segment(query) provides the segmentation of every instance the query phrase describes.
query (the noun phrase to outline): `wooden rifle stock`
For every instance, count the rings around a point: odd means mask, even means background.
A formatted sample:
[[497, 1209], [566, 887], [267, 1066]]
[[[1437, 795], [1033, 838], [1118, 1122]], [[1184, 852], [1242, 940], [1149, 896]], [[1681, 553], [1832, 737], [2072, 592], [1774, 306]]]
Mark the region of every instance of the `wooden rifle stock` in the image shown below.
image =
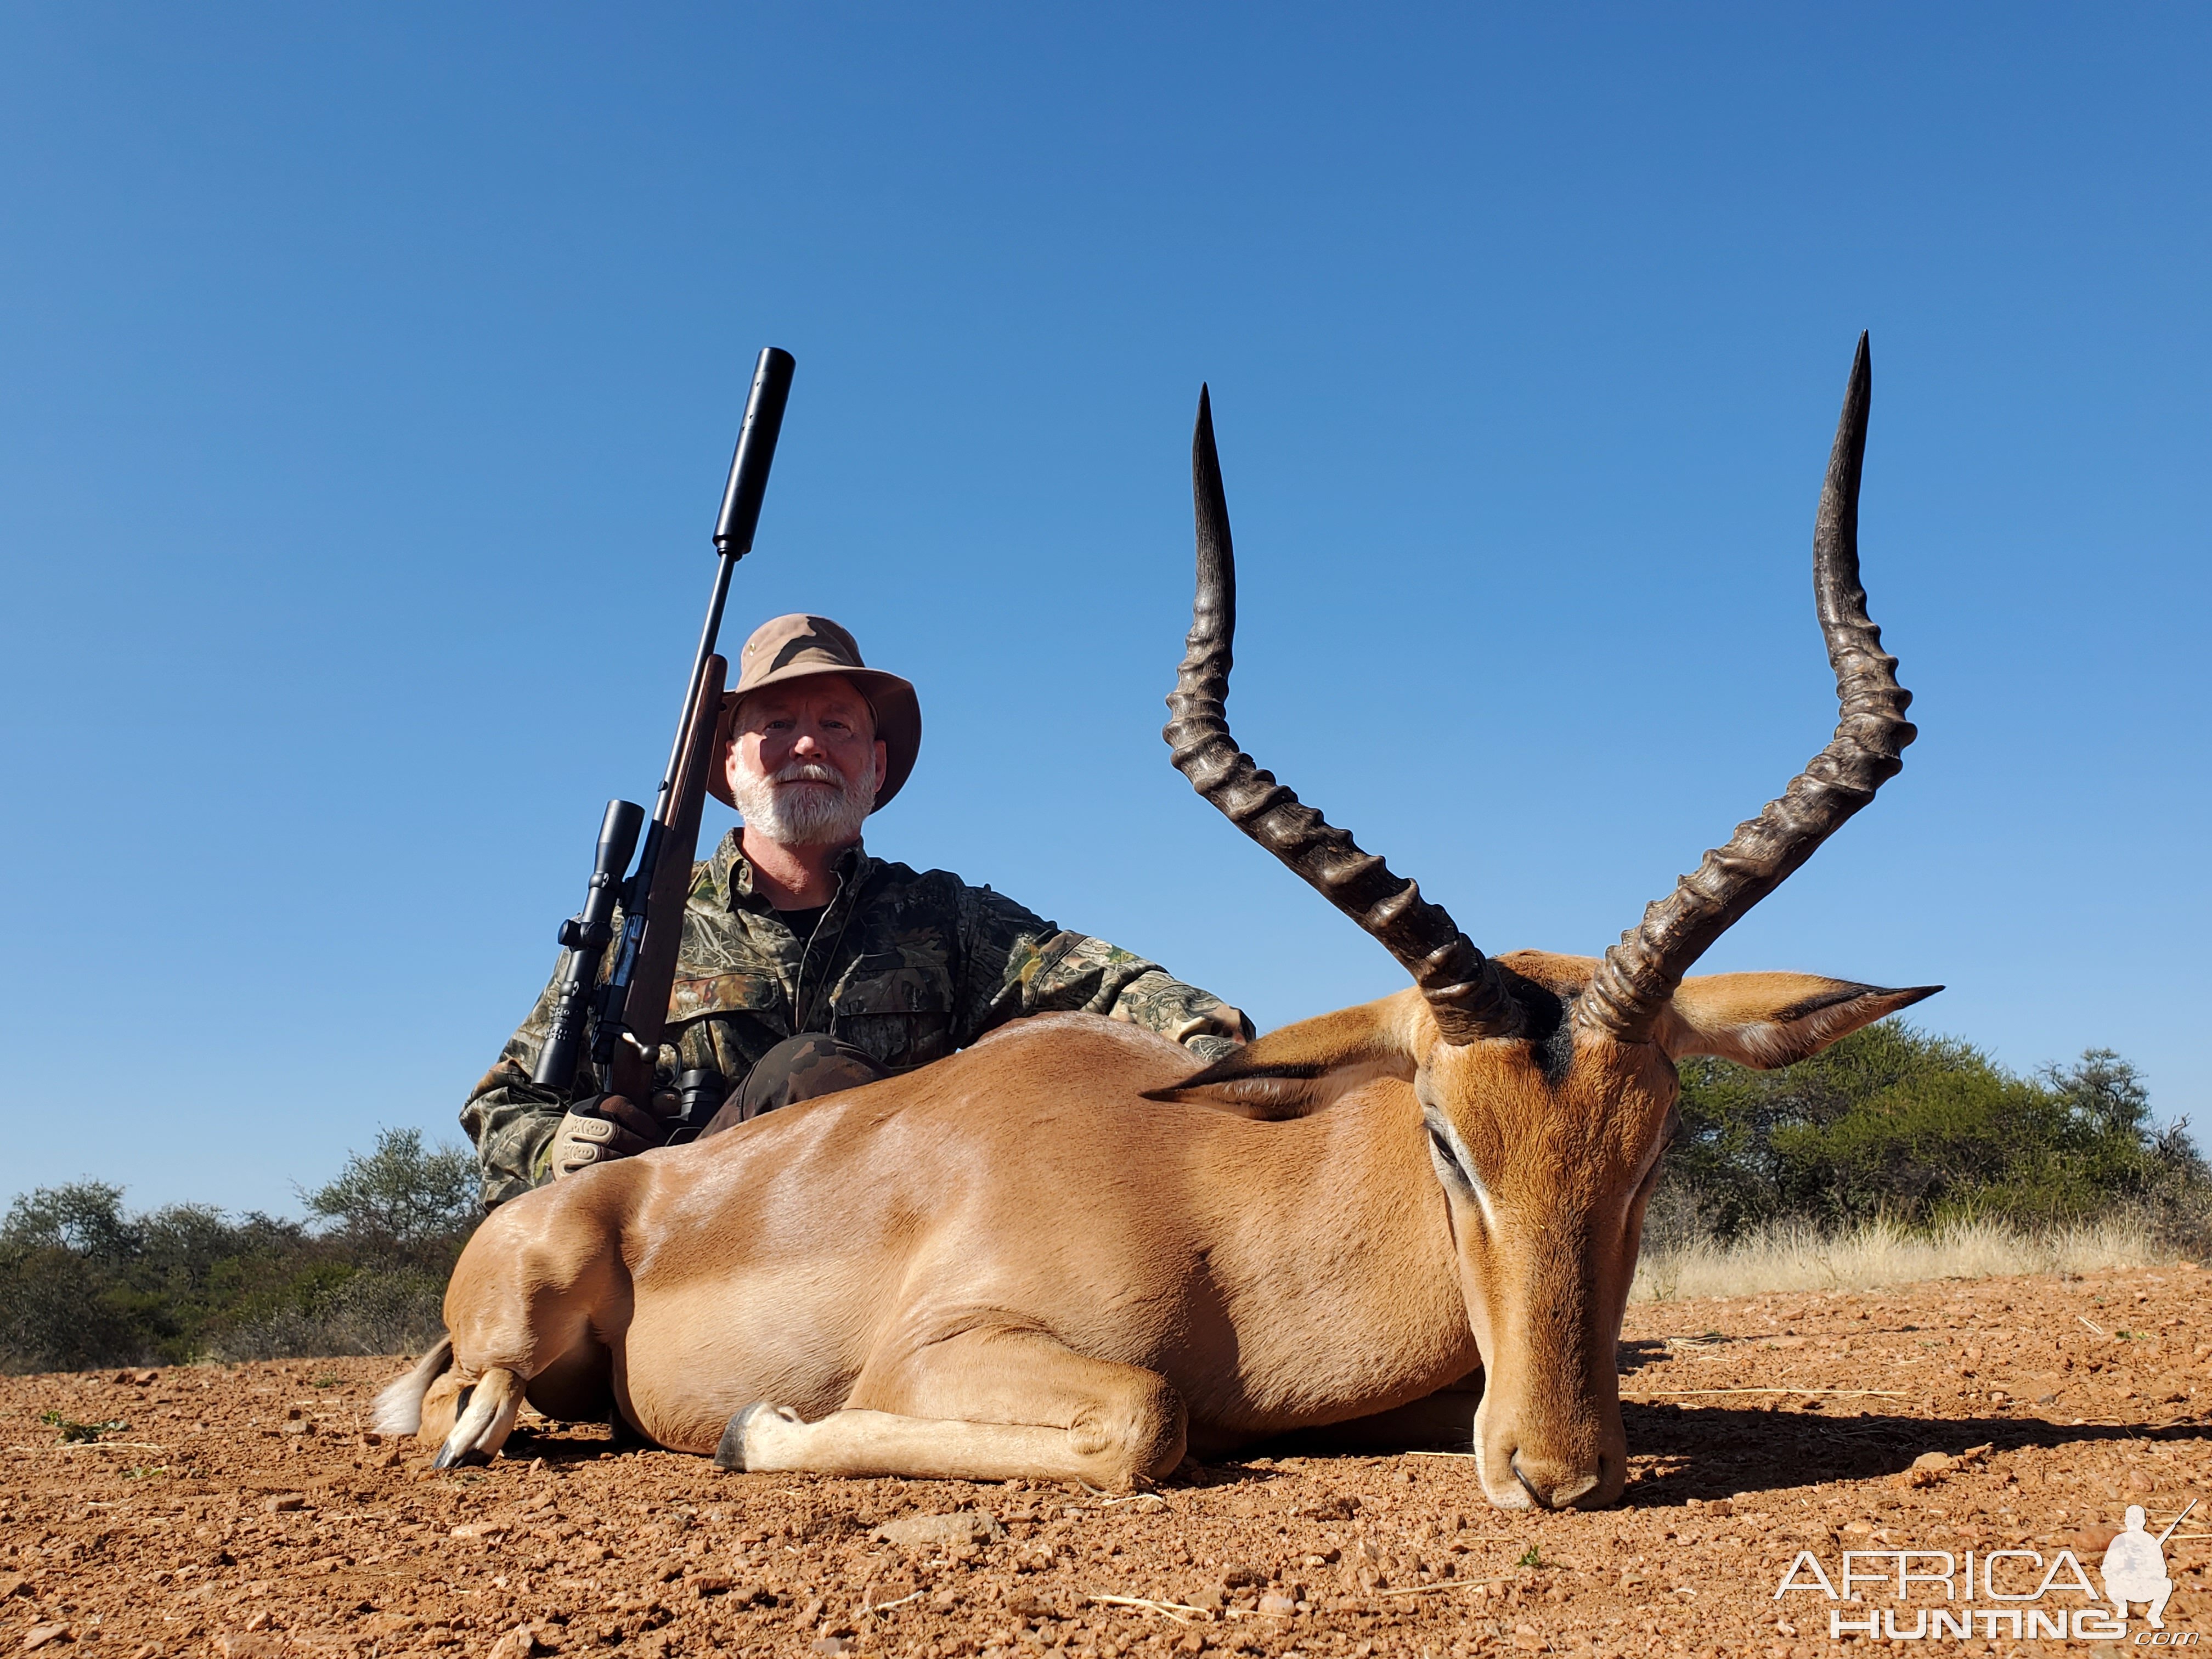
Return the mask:
[[647, 897], [645, 927], [623, 1009], [623, 1023], [635, 1042], [618, 1043], [609, 1063], [609, 1090], [649, 1110], [653, 1095], [653, 1060], [664, 1036], [711, 766], [720, 759], [714, 752], [728, 665], [719, 654], [708, 657], [693, 707], [687, 712], [684, 739], [651, 889]]

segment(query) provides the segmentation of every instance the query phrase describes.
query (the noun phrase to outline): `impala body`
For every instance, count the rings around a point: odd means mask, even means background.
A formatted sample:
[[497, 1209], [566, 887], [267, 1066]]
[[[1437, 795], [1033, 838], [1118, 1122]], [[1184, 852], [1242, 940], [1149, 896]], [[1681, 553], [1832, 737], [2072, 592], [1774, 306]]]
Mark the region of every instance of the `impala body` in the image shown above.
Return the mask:
[[1200, 544], [1198, 602], [1166, 736], [1196, 788], [1395, 954], [1415, 981], [1404, 993], [1275, 1031], [1193, 1076], [1187, 1050], [1108, 1020], [1063, 1015], [1020, 1023], [935, 1066], [762, 1118], [710, 1139], [586, 1171], [502, 1206], [470, 1242], [447, 1295], [449, 1341], [385, 1393], [379, 1421], [440, 1442], [441, 1463], [496, 1452], [526, 1395], [553, 1416], [620, 1416], [653, 1440], [738, 1468], [1135, 1484], [1163, 1477], [1182, 1458], [1407, 1407], [1481, 1371], [1472, 1442], [1485, 1492], [1501, 1507], [1611, 1503], [1626, 1477], [1614, 1353], [1648, 1199], [1673, 1122], [1678, 1058], [1709, 1053], [1759, 1066], [1786, 1064], [1927, 994], [1788, 973], [1685, 976], [1698, 956], [1892, 776], [1914, 729], [1857, 582], [1856, 504], [1871, 377], [1862, 339], [1815, 527], [1815, 592], [1844, 713], [1834, 742], [1603, 957], [1480, 953], [1443, 912], [1237, 750], [1224, 715], [1234, 620], [1234, 564], [1208, 408], [1202, 394], [1193, 462]]

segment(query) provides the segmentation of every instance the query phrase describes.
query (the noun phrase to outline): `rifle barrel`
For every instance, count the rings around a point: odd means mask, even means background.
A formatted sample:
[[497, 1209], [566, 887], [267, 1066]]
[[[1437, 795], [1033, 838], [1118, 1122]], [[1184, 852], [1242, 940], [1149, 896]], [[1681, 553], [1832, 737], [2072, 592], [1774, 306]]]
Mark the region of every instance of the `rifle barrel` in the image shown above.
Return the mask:
[[2159, 1536], [2157, 1541], [2161, 1547], [2185, 1517], [2197, 1505], [2198, 1500], [2192, 1498], [2187, 1506], [2184, 1509]]
[[766, 346], [759, 355], [714, 536], [717, 550], [734, 559], [750, 553], [796, 364], [791, 355], [777, 348]]
[[690, 738], [690, 724], [707, 660], [714, 652], [734, 564], [751, 549], [795, 368], [795, 360], [787, 351], [765, 346], [759, 354], [714, 535], [719, 563], [708, 608], [687, 684], [681, 719], [655, 801], [654, 823], [665, 823], [681, 758]]

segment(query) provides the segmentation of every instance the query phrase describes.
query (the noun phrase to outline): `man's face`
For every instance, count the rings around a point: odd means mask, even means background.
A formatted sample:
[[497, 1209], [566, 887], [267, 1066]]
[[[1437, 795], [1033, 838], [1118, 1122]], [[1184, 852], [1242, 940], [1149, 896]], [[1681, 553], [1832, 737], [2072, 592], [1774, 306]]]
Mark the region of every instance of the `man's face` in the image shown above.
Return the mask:
[[787, 845], [842, 845], [858, 837], [861, 822], [873, 805], [887, 761], [886, 745], [876, 737], [872, 709], [864, 696], [842, 675], [822, 675], [772, 686], [748, 694], [738, 707], [726, 763], [727, 782], [749, 830]]

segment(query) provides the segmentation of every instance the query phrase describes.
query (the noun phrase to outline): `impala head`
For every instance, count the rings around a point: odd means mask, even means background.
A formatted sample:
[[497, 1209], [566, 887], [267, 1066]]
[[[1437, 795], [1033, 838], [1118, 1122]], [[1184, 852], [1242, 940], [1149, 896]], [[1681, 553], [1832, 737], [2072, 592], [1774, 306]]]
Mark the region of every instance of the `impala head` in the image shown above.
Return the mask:
[[1675, 1119], [1678, 1059], [1703, 1053], [1764, 1068], [1790, 1064], [1941, 988], [1891, 990], [1798, 974], [1686, 975], [1723, 931], [1783, 881], [1895, 772], [1916, 731], [1858, 579], [1856, 504], [1870, 391], [1868, 344], [1862, 337], [1821, 496], [1814, 540], [1814, 593], [1843, 709], [1834, 739], [1785, 790], [1660, 901], [1601, 959], [1528, 951], [1488, 958], [1431, 902], [1237, 750], [1224, 718], [1235, 607], [1233, 553], [1208, 401], [1202, 391], [1193, 453], [1199, 571], [1194, 620], [1164, 736], [1195, 788], [1389, 950], [1415, 981], [1401, 994], [1266, 1036], [1182, 1084], [1263, 1115], [1302, 1115], [1383, 1075], [1411, 1083], [1427, 1134], [1430, 1170], [1455, 1245], [1462, 1291], [1486, 1373], [1474, 1446], [1486, 1494], [1501, 1507], [1599, 1505], [1620, 1498], [1626, 1468], [1614, 1352], [1648, 1200]]

